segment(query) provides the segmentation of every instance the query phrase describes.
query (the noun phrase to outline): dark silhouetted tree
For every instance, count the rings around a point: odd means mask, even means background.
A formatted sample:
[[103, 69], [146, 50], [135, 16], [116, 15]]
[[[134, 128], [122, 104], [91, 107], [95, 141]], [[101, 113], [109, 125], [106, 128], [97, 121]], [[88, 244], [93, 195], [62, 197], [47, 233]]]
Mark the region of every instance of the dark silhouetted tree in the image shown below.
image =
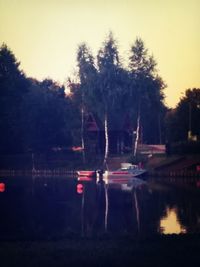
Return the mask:
[[87, 106], [90, 106], [91, 102], [91, 93], [93, 90], [94, 83], [96, 75], [96, 69], [94, 63], [94, 59], [85, 42], [78, 47], [77, 55], [78, 71], [78, 73], [80, 81], [79, 91], [80, 99], [81, 121], [81, 144], [83, 151], [83, 162], [85, 162], [85, 130], [84, 132], [85, 125], [84, 120], [86, 113], [88, 110]]
[[69, 147], [72, 143], [71, 129], [73, 124], [73, 111], [71, 101], [68, 97], [65, 96], [64, 87], [60, 86], [51, 80], [47, 79], [41, 82], [36, 81], [32, 81], [32, 85], [29, 90], [29, 92], [24, 99], [23, 104], [23, 108], [26, 112], [23, 117], [24, 123], [27, 126], [24, 130], [24, 134], [26, 147], [26, 151], [30, 150], [37, 151], [46, 151], [54, 147]]
[[0, 149], [1, 153], [11, 153], [20, 152], [23, 148], [23, 144], [22, 127], [26, 127], [25, 125], [21, 125], [21, 105], [23, 97], [27, 92], [28, 90], [29, 83], [24, 74], [19, 68], [20, 63], [17, 60], [14, 55], [8, 47], [4, 43], [0, 48], [0, 126], [1, 132], [0, 145]]
[[194, 88], [192, 89], [187, 89], [185, 93], [185, 96], [181, 98], [176, 108], [172, 110], [167, 113], [166, 121], [167, 131], [167, 137], [169, 142], [187, 141], [190, 137], [195, 136], [199, 138], [200, 134], [200, 119], [199, 121], [200, 115], [200, 88]]
[[132, 110], [133, 118], [136, 122], [134, 123], [136, 126], [136, 133], [134, 149], [134, 155], [136, 155], [137, 146], [139, 141], [139, 134], [141, 139], [141, 141], [145, 143], [162, 143], [162, 129], [165, 127], [162, 124], [165, 108], [164, 109], [163, 98], [164, 100], [163, 90], [165, 86], [161, 78], [157, 74], [156, 67], [156, 63], [153, 57], [148, 55], [148, 51], [145, 47], [143, 41], [140, 39], [136, 39], [135, 43], [131, 48], [129, 60], [129, 65], [131, 85], [128, 93], [130, 110]]
[[95, 91], [96, 101], [98, 113], [104, 121], [105, 139], [105, 149], [104, 164], [106, 164], [109, 153], [109, 133], [110, 123], [116, 114], [117, 109], [116, 108], [119, 99], [122, 95], [123, 90], [122, 75], [122, 70], [119, 58], [118, 50], [116, 42], [113, 37], [111, 32], [108, 37], [104, 43], [102, 48], [99, 51], [97, 56], [98, 74], [97, 87], [96, 85]]

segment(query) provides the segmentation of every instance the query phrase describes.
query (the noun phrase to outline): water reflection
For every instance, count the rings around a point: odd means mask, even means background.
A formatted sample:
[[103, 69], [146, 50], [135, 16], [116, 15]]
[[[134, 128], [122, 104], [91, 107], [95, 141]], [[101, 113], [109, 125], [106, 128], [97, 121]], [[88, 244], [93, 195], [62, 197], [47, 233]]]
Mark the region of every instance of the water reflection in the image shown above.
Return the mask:
[[178, 218], [177, 210], [178, 209], [174, 208], [167, 207], [166, 209], [166, 213], [165, 217], [161, 218], [160, 223], [160, 229], [163, 234], [176, 234], [185, 233], [187, 232], [184, 226], [183, 226]]
[[133, 191], [134, 199], [133, 203], [135, 204], [136, 216], [137, 222], [138, 232], [140, 232], [140, 216], [139, 205], [137, 196], [137, 192], [135, 188]]
[[148, 182], [122, 179], [118, 181], [109, 183], [102, 180], [97, 181], [94, 179], [83, 177], [76, 177], [72, 178], [62, 177], [11, 177], [9, 178], [0, 178], [0, 184], [2, 188], [0, 195], [0, 238], [18, 238], [29, 237], [33, 238], [52, 237], [62, 237], [74, 235], [90, 236], [99, 235], [107, 232], [113, 235], [119, 235], [123, 234], [136, 235], [140, 234], [144, 235], [176, 233], [200, 233], [200, 189], [196, 186], [196, 182], [192, 185], [180, 186], [180, 183], [166, 184], [168, 183]]
[[[108, 191], [108, 185], [106, 184], [104, 184], [105, 196], [105, 225], [104, 223], [105, 227], [105, 231], [107, 232], [108, 228], [108, 216], [109, 206]], [[103, 187], [103, 184], [102, 185]]]

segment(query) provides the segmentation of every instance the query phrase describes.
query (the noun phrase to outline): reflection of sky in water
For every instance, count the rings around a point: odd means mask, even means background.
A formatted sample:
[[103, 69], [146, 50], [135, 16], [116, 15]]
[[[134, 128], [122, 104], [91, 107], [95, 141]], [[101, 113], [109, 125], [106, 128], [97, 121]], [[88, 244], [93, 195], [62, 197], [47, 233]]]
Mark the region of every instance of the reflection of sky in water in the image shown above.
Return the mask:
[[177, 213], [177, 209], [175, 208], [171, 208], [167, 207], [166, 210], [166, 216], [162, 217], [160, 221], [160, 229], [161, 233], [166, 234], [175, 234], [186, 233], [186, 231], [185, 227], [181, 225], [180, 221], [178, 219]]

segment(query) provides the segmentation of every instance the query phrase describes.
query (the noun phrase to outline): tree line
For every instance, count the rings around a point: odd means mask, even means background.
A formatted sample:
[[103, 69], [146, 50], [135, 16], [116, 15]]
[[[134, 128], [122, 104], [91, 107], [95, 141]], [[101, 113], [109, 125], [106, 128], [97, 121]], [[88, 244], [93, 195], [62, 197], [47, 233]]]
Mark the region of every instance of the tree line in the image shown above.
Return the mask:
[[52, 147], [63, 146], [69, 146], [72, 142], [72, 135], [71, 130], [74, 126], [73, 114], [76, 113], [72, 101], [65, 94], [65, 88], [59, 85], [50, 79], [46, 79], [41, 82], [31, 78], [27, 78], [23, 72], [19, 68], [19, 63], [12, 52], [8, 48], [4, 43], [0, 49], [0, 89], [1, 93], [0, 102], [0, 127], [1, 131], [0, 146], [0, 154], [11, 153], [9, 154], [36, 151], [45, 151]]
[[[124, 124], [128, 117], [130, 132], [132, 140], [134, 154], [139, 142], [150, 144], [158, 144], [183, 140], [187, 140], [187, 133], [190, 129], [193, 134], [199, 135], [198, 107], [199, 103], [200, 89], [187, 90], [185, 98], [181, 99], [175, 110], [169, 110], [164, 103], [164, 90], [166, 86], [156, 69], [156, 61], [149, 53], [141, 39], [137, 38], [130, 49], [128, 67], [124, 67], [118, 50], [118, 46], [111, 32], [105, 40], [95, 58], [86, 43], [80, 44], [77, 50], [77, 71], [78, 83], [68, 78], [68, 85], [71, 90], [71, 94], [65, 94], [65, 87], [48, 78], [42, 81], [26, 77], [25, 73], [20, 69], [20, 64], [10, 49], [4, 43], [0, 48], [0, 128], [1, 132], [0, 143], [0, 154], [36, 151], [47, 151], [53, 148], [79, 146], [86, 148], [85, 143], [88, 138], [85, 120], [88, 114], [92, 113], [101, 123], [104, 134], [105, 147], [104, 151], [105, 155], [104, 160], [108, 159], [111, 136], [111, 132], [123, 130]], [[190, 102], [189, 110], [192, 126], [188, 129], [190, 122], [186, 120], [187, 106]]]

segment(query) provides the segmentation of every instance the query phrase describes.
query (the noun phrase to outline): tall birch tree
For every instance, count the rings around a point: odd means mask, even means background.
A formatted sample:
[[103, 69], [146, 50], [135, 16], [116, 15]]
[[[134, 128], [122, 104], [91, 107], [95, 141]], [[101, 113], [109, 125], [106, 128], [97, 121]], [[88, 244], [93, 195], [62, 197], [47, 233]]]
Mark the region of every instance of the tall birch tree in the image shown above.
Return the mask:
[[85, 110], [87, 105], [88, 97], [87, 97], [91, 90], [91, 87], [94, 81], [94, 76], [96, 73], [96, 71], [94, 63], [94, 59], [89, 49], [85, 43], [81, 43], [78, 48], [77, 55], [78, 71], [80, 82], [81, 103], [81, 142], [83, 154], [83, 162], [85, 162], [85, 144], [84, 131], [84, 127], [85, 121], [84, 123], [85, 114]]
[[[130, 85], [129, 96], [133, 100], [132, 107], [137, 115], [136, 122], [135, 140], [133, 152], [134, 156], [136, 156], [137, 149], [141, 130], [143, 131], [143, 137], [146, 138], [145, 142], [151, 141], [152, 142], [161, 142], [160, 138], [160, 116], [163, 105], [162, 101], [164, 97], [163, 92], [164, 84], [161, 78], [157, 74], [156, 63], [153, 57], [148, 55], [148, 50], [145, 48], [144, 43], [140, 38], [137, 38], [135, 42], [132, 46], [130, 51], [129, 64], [130, 78], [132, 81], [132, 87]], [[150, 138], [151, 134], [154, 137]]]
[[104, 165], [107, 166], [107, 161], [109, 153], [109, 131], [110, 121], [111, 117], [115, 111], [116, 102], [121, 92], [120, 80], [120, 76], [121, 70], [118, 50], [116, 42], [113, 37], [111, 32], [108, 37], [105, 41], [102, 48], [99, 51], [97, 56], [98, 76], [98, 80], [96, 96], [99, 99], [101, 116], [103, 116], [104, 123], [105, 139], [105, 148], [104, 161]]

